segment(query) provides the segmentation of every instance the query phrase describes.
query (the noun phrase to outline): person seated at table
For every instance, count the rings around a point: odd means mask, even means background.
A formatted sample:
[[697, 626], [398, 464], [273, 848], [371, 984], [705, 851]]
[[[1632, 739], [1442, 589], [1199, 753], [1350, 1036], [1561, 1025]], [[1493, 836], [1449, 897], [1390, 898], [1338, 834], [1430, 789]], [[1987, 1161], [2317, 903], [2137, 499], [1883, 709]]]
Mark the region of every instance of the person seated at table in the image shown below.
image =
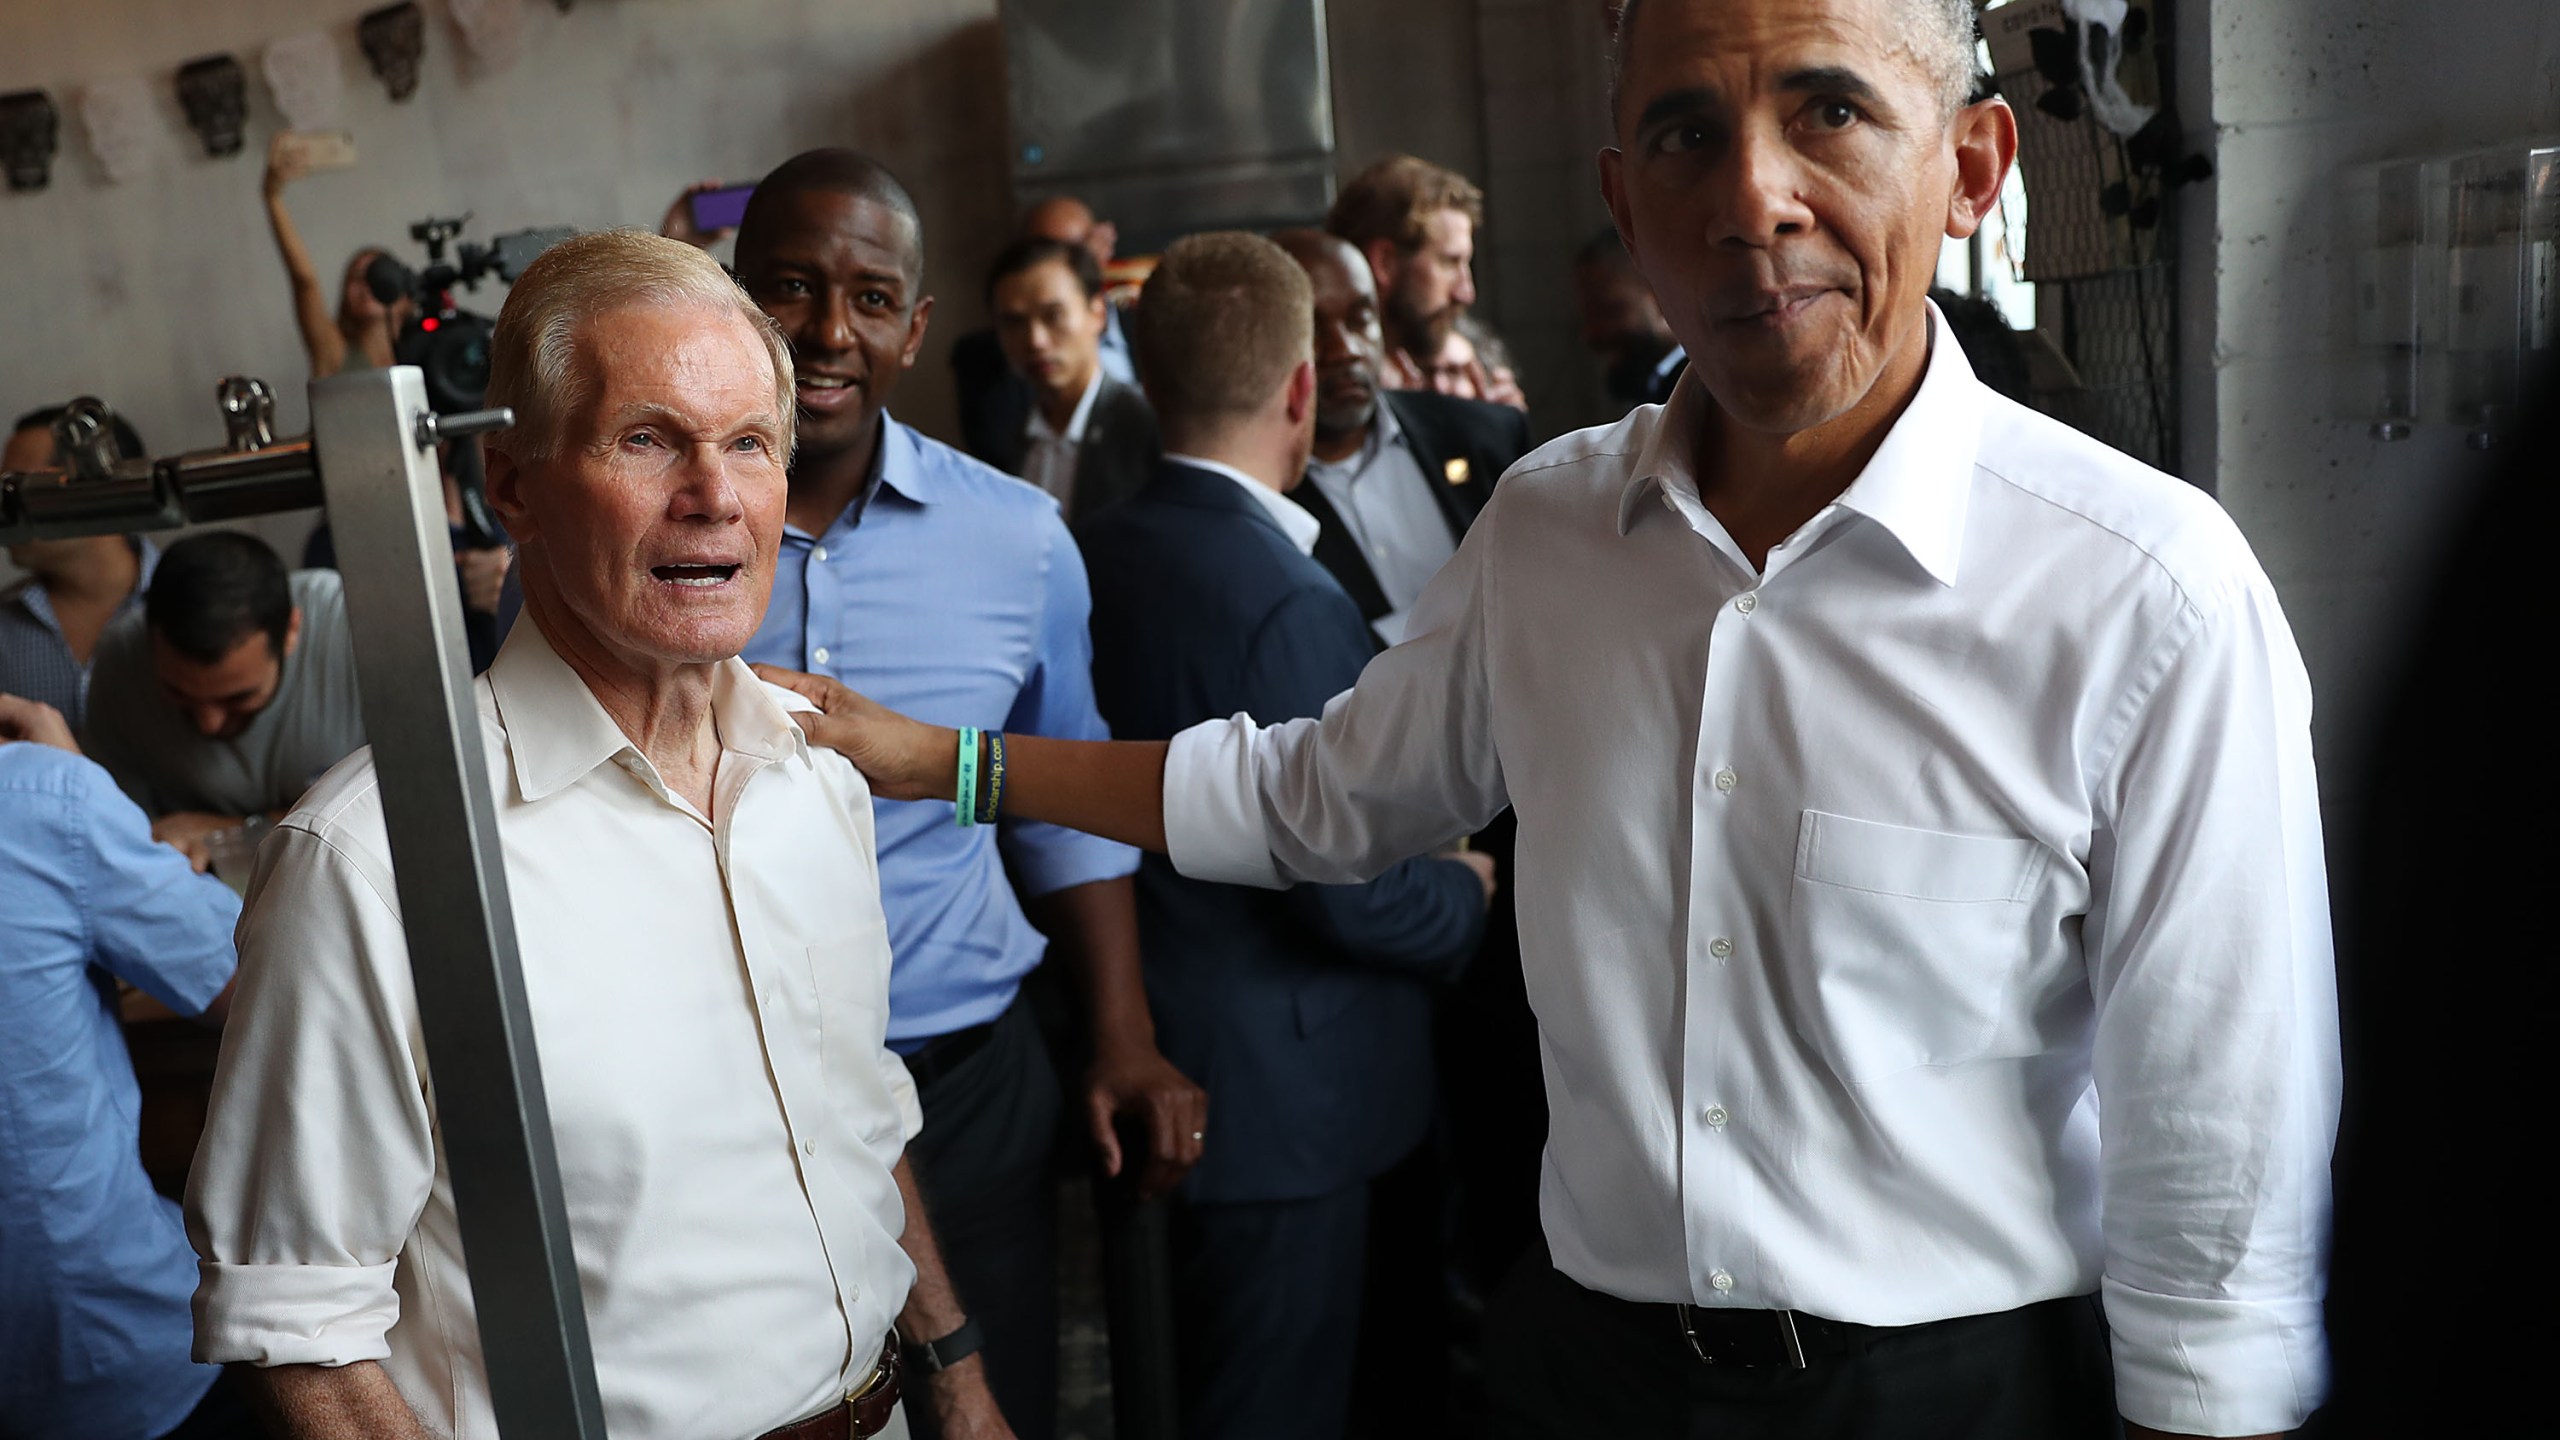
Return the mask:
[[[489, 498], [519, 545], [525, 615], [476, 689], [495, 819], [604, 1421], [617, 1440], [873, 1435], [893, 1420], [897, 1350], [887, 1339], [914, 1283], [942, 1280], [901, 1151], [921, 1123], [910, 1075], [885, 1044], [889, 964], [868, 788], [841, 757], [809, 748], [790, 712], [803, 703], [757, 681], [736, 656], [763, 618], [780, 547], [795, 426], [793, 367], [785, 340], [711, 259], [680, 241], [603, 231], [559, 244], [522, 272], [494, 325], [489, 400], [517, 417], [489, 442]], [[243, 980], [187, 1202], [201, 1264], [196, 1354], [235, 1365], [285, 1437], [489, 1440], [498, 1425], [457, 1221], [449, 1146], [462, 1117], [439, 1112], [396, 894], [376, 756], [366, 750], [331, 772], [265, 841], [239, 930]], [[976, 1405], [970, 1439], [1004, 1436], [974, 1357], [947, 1371], [935, 1391]]]
[[0, 693], [0, 1432], [18, 1440], [224, 1440], [261, 1434], [219, 1369], [189, 1359], [194, 1263], [175, 1204], [154, 1192], [139, 1155], [139, 1092], [116, 1012], [118, 983], [132, 985], [178, 1014], [220, 1023], [236, 963], [230, 935], [240, 907], [232, 892], [151, 839], [147, 818], [77, 746], [62, 714], [40, 701]]
[[366, 743], [340, 577], [330, 570], [288, 571], [266, 543], [246, 533], [216, 531], [174, 542], [163, 554], [141, 612], [116, 620], [99, 640], [83, 741], [88, 751], [154, 819], [153, 833], [205, 867], [212, 835], [245, 825], [254, 835], [283, 814], [324, 770]]

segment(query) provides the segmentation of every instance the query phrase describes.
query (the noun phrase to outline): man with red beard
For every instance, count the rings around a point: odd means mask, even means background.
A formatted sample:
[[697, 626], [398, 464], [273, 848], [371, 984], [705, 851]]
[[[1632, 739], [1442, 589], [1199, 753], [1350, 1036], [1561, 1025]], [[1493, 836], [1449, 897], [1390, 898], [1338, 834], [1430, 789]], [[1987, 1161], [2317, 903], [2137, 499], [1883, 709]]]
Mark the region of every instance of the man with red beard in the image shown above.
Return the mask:
[[1399, 153], [1375, 161], [1344, 187], [1326, 218], [1326, 229], [1357, 247], [1373, 271], [1388, 347], [1381, 366], [1387, 387], [1402, 390], [1435, 390], [1527, 409], [1517, 382], [1470, 357], [1461, 380], [1435, 378], [1435, 371], [1476, 294], [1472, 268], [1476, 233], [1483, 224], [1483, 193], [1460, 173]]

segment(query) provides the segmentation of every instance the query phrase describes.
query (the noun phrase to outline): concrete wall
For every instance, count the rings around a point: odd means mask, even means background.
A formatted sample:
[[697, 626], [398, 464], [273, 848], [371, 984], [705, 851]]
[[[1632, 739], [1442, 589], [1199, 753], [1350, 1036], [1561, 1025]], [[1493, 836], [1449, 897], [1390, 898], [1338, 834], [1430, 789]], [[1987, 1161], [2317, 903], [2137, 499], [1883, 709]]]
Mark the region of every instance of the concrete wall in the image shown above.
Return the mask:
[[2405, 642], [2407, 617], [2475, 468], [2458, 431], [2435, 425], [2401, 442], [2374, 441], [2351, 398], [2367, 387], [2351, 352], [2354, 242], [2343, 234], [2336, 187], [2342, 166], [2560, 130], [2560, 7], [2543, 0], [2468, 0], [2445, 6], [2393, 0], [2184, 0], [2180, 7], [2181, 107], [2192, 130], [2207, 115], [2218, 177], [2189, 200], [2182, 230], [2182, 384], [2188, 475], [2214, 490], [2248, 535], [2279, 589], [2314, 679], [2323, 774], [2334, 830], [2352, 809], [2367, 716]]
[[[217, 442], [212, 386], [225, 373], [261, 374], [278, 386], [287, 428], [303, 426], [305, 364], [259, 196], [265, 141], [280, 123], [256, 73], [257, 48], [298, 28], [325, 27], [340, 43], [348, 87], [344, 118], [362, 157], [355, 170], [312, 177], [288, 191], [291, 208], [326, 279], [364, 243], [406, 244], [406, 224], [423, 215], [474, 212], [478, 237], [532, 224], [654, 225], [674, 192], [700, 176], [752, 178], [788, 154], [816, 144], [855, 144], [881, 155], [912, 187], [926, 222], [928, 283], [946, 294], [920, 367], [893, 404], [902, 417], [948, 434], [953, 410], [943, 353], [949, 339], [977, 322], [976, 280], [1007, 225], [1001, 58], [992, 0], [616, 0], [559, 11], [528, 2], [522, 60], [500, 76], [469, 75], [441, 4], [430, 3], [426, 77], [410, 101], [392, 104], [356, 49], [351, 24], [368, 0], [122, 0], [74, 7], [59, 0], [0, 0], [0, 91], [42, 85], [70, 109], [84, 80], [139, 73], [163, 90], [171, 152], [159, 175], [122, 188], [105, 183], [73, 118], [48, 191], [0, 195], [0, 412], [96, 391], [128, 414], [161, 450]], [[167, 78], [180, 62], [228, 49], [252, 69], [249, 144], [240, 156], [208, 160], [185, 128]], [[261, 526], [297, 548], [307, 519]], [[493, 312], [503, 292], [487, 286], [465, 302]]]

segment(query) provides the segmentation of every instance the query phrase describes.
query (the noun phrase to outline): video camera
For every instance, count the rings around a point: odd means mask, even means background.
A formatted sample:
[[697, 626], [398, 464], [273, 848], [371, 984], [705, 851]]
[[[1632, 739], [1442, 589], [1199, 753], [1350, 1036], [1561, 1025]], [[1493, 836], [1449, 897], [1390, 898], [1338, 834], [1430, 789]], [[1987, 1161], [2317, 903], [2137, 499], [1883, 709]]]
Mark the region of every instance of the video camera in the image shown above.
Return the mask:
[[[488, 378], [493, 319], [456, 305], [454, 288], [473, 289], [491, 274], [511, 284], [537, 255], [577, 233], [570, 227], [532, 228], [497, 236], [487, 245], [457, 240], [471, 216], [423, 219], [408, 228], [411, 238], [426, 248], [428, 265], [415, 271], [389, 254], [377, 254], [365, 270], [366, 285], [377, 301], [387, 306], [408, 298], [415, 311], [393, 343], [394, 362], [420, 368], [431, 408], [440, 415], [473, 411], [483, 407]], [[477, 441], [454, 445], [449, 467], [461, 496], [467, 543], [478, 548], [499, 542], [500, 532], [487, 510]], [[457, 261], [446, 261], [447, 246], [455, 246]]]
[[385, 306], [409, 298], [416, 311], [394, 343], [394, 360], [422, 369], [431, 406], [440, 414], [480, 409], [486, 391], [492, 319], [456, 306], [454, 288], [473, 289], [491, 274], [511, 284], [537, 255], [577, 233], [569, 227], [532, 228], [498, 236], [486, 246], [463, 240], [456, 245], [457, 263], [444, 258], [471, 217], [467, 216], [425, 219], [409, 226], [410, 237], [426, 248], [428, 265], [415, 271], [387, 253], [375, 256], [365, 271], [368, 289]]

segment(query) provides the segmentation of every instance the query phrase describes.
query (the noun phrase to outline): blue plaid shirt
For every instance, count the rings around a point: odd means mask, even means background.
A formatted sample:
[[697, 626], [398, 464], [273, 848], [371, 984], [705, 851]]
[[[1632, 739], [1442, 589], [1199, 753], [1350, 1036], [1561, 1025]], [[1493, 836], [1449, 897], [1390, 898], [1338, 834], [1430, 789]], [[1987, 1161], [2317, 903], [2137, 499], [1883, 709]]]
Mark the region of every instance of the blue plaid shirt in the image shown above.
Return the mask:
[[[929, 723], [1080, 739], [1108, 738], [1091, 685], [1090, 594], [1082, 560], [1051, 496], [884, 417], [873, 483], [820, 537], [786, 527], [770, 606], [744, 658], [830, 676], [870, 698]], [[1032, 897], [1136, 872], [1135, 850], [1048, 824], [1019, 823], [960, 829], [951, 803], [874, 800], [878, 863], [893, 956], [888, 1038], [904, 1054], [933, 1038], [1001, 1016], [1045, 951], [1045, 940], [1024, 915], [1015, 892]]]
[[[73, 655], [44, 588], [32, 576], [0, 593], [0, 692], [40, 701], [61, 712], [76, 732], [83, 723], [90, 666]], [[133, 538], [141, 567], [134, 590], [116, 612], [118, 617], [140, 604], [160, 553], [148, 539]]]

